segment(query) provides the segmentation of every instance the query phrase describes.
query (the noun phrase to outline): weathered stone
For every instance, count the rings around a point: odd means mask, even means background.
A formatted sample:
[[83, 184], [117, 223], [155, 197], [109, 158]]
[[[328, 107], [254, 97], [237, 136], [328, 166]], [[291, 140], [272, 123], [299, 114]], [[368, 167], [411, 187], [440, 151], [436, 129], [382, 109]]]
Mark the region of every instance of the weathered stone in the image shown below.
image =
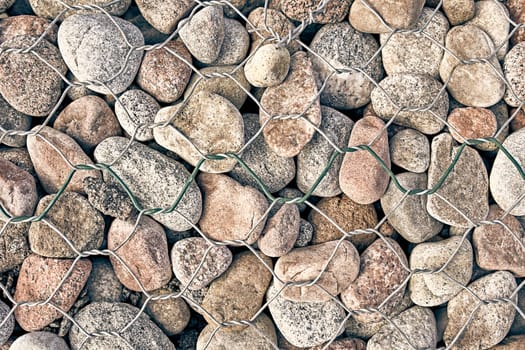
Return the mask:
[[300, 227], [300, 214], [296, 204], [284, 204], [277, 212], [277, 213], [268, 219], [267, 223], [258, 240], [258, 246], [262, 253], [271, 257], [279, 257], [285, 255], [293, 248], [298, 236]]
[[284, 47], [273, 44], [261, 46], [245, 64], [244, 70], [246, 77], [250, 84], [256, 87], [269, 87], [281, 84], [285, 79], [288, 73], [290, 66], [290, 55], [288, 50]]
[[126, 90], [122, 95], [120, 95], [115, 104], [115, 114], [120, 124], [124, 130], [138, 141], [149, 141], [153, 140], [153, 130], [149, 127], [153, 124], [156, 115], [160, 108], [160, 106], [154, 98], [143, 91], [138, 89]]
[[10, 147], [22, 147], [26, 145], [26, 136], [23, 135], [9, 134], [11, 132], [19, 133], [27, 131], [31, 128], [32, 118], [18, 111], [12, 107], [0, 95], [0, 128], [3, 128], [7, 132], [0, 131], [0, 143]]
[[313, 23], [337, 23], [342, 21], [348, 14], [350, 6], [350, 2], [345, 0], [336, 0], [327, 2], [321, 11], [317, 11], [318, 6], [320, 6], [321, 2], [320, 0], [313, 1], [297, 0], [280, 0], [279, 3], [280, 10], [289, 18], [295, 21], [306, 21], [310, 19], [310, 15], [312, 12]]
[[514, 336], [506, 338], [502, 341], [502, 342], [495, 346], [490, 348], [490, 350], [522, 350], [525, 345], [525, 335], [516, 335], [518, 336]]
[[0, 42], [8, 41], [17, 36], [26, 35], [37, 37], [39, 37], [47, 30], [46, 36], [43, 38], [55, 44], [56, 44], [57, 38], [57, 32], [58, 28], [56, 24], [51, 25], [50, 21], [40, 17], [29, 15], [19, 15], [0, 19]]
[[[507, 0], [505, 4], [509, 12], [510, 17], [515, 23], [520, 24], [525, 23], [525, 8], [523, 0]], [[516, 45], [525, 40], [525, 29], [522, 27], [514, 31], [514, 27], [513, 29], [514, 33], [511, 38], [511, 44]]]
[[404, 129], [394, 134], [394, 135], [390, 140], [390, 154], [392, 163], [411, 172], [418, 173], [422, 173], [427, 170], [430, 162], [430, 145], [426, 136], [414, 129]]
[[[38, 200], [38, 197], [35, 180], [31, 174], [7, 160], [0, 159], [0, 203], [4, 209], [6, 209], [8, 214], [14, 217], [21, 216], [32, 216]], [[0, 213], [0, 218], [4, 218], [4, 216]]]
[[[503, 143], [509, 134], [509, 109], [507, 104], [503, 100], [492, 106], [488, 109], [495, 115], [496, 121], [497, 126], [496, 127], [497, 132], [494, 136], [498, 142]], [[491, 141], [479, 144], [474, 146], [480, 150], [489, 152], [493, 152], [498, 150], [497, 144]], [[510, 126], [512, 126], [512, 122], [511, 120]]]
[[[350, 9], [349, 20], [352, 26], [361, 32], [376, 33], [390, 32], [389, 26], [393, 29], [406, 29], [414, 26], [419, 18], [425, 3], [425, 0], [407, 0], [392, 2], [387, 2], [380, 0], [370, 0], [367, 3], [377, 14], [370, 10], [361, 0], [354, 1]], [[380, 19], [382, 19], [389, 27], [385, 26]]]
[[108, 183], [103, 181], [102, 179], [88, 177], [84, 179], [84, 190], [87, 194], [89, 203], [95, 208], [103, 214], [124, 220], [130, 217], [135, 211], [134, 205], [125, 191], [121, 189], [119, 185], [115, 183]]
[[[106, 0], [67, 0], [60, 2], [52, 0], [28, 0], [32, 9], [38, 16], [47, 18], [51, 20], [55, 19], [63, 11], [67, 9], [64, 5], [65, 4], [69, 6], [95, 5], [101, 7], [110, 14], [117, 16], [123, 15], [129, 7], [132, 1], [130, 0], [122, 0], [109, 2]], [[75, 9], [67, 11], [66, 16], [79, 12], [84, 13], [88, 12], [92, 13], [96, 10], [85, 8], [87, 9], [77, 10]]]
[[[166, 335], [171, 336], [181, 333], [186, 327], [190, 321], [191, 316], [190, 309], [182, 297], [171, 298], [155, 300], [149, 300], [145, 308], [145, 311]], [[152, 293], [155, 296], [175, 295], [177, 294], [173, 288], [165, 287]], [[146, 298], [144, 294], [141, 300], [141, 304], [146, 303]]]
[[1, 12], [3, 12], [13, 5], [15, 1], [16, 0], [2, 0], [0, 3], [0, 8]]
[[12, 314], [10, 314], [10, 307], [2, 301], [0, 301], [0, 322], [2, 322], [2, 326], [0, 329], [0, 344], [5, 344], [13, 332], [15, 324], [15, 320]]
[[465, 140], [479, 138], [493, 137], [497, 130], [497, 121], [495, 115], [489, 109], [481, 108], [468, 107], [466, 108], [456, 108], [448, 115], [447, 122], [454, 128], [449, 128], [452, 137], [460, 143], [463, 143]]
[[0, 146], [0, 159], [3, 159], [9, 161], [17, 166], [22, 169], [28, 172], [36, 178], [36, 173], [31, 160], [28, 150], [25, 148], [6, 148]]
[[505, 102], [513, 107], [517, 107], [521, 106], [521, 102], [519, 101], [525, 99], [525, 85], [522, 80], [525, 70], [522, 64], [525, 57], [525, 43], [521, 42], [514, 46], [505, 57], [504, 62], [504, 73], [506, 78], [510, 85], [505, 94]]
[[177, 25], [182, 18], [186, 16], [191, 9], [197, 4], [190, 0], [136, 0], [137, 6], [141, 13], [148, 22], [150, 24], [156, 29], [162, 33], [167, 34], [171, 34], [177, 27]]
[[64, 339], [58, 336], [57, 334], [45, 331], [47, 332], [34, 332], [25, 334], [19, 337], [14, 341], [9, 350], [44, 350], [48, 349], [59, 350], [68, 350], [70, 349]]
[[118, 279], [108, 258], [104, 257], [95, 257], [91, 259], [92, 265], [92, 270], [86, 285], [87, 296], [88, 296], [91, 302], [119, 302], [121, 299], [121, 295], [124, 288]]
[[294, 247], [298, 248], [300, 247], [304, 247], [308, 245], [312, 239], [314, 231], [313, 225], [309, 222], [308, 221], [301, 218], [300, 220], [300, 224], [299, 233], [297, 238], [294, 244]]
[[27, 238], [30, 223], [7, 223], [0, 220], [0, 229], [1, 233], [0, 238], [0, 273], [8, 271], [20, 265], [28, 255], [31, 255]]
[[[212, 64], [217, 66], [224, 65], [236, 65], [242, 62], [246, 56], [250, 45], [250, 38], [248, 33], [244, 26], [238, 21], [233, 19], [225, 18], [224, 21], [224, 28], [225, 36], [218, 57]], [[223, 7], [226, 13], [227, 7]]]
[[475, 11], [475, 4], [474, 0], [443, 0], [443, 5], [442, 3], [443, 10], [447, 17], [451, 25], [455, 26], [465, 22], [469, 20], [474, 17]]
[[[246, 24], [246, 28], [251, 35], [251, 51], [263, 44], [264, 38], [271, 37], [273, 36], [269, 30], [277, 34], [282, 38], [288, 37], [289, 33], [294, 31], [295, 27], [291, 21], [279, 10], [272, 8], [264, 8], [262, 3], [260, 6], [249, 13], [248, 20]], [[299, 44], [293, 39], [289, 44], [285, 45], [292, 54], [300, 49]], [[264, 44], [271, 44], [269, 42]]]

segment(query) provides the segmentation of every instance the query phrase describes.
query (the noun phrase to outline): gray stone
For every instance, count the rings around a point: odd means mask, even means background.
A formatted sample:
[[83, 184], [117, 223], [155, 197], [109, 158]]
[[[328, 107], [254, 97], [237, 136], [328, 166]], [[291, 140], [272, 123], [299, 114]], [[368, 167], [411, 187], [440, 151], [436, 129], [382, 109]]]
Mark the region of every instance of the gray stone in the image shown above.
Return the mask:
[[[302, 199], [304, 196], [303, 192], [295, 188], [290, 187], [286, 187], [276, 192], [277, 196], [291, 200], [291, 199], [295, 200]], [[299, 202], [295, 203], [298, 207], [300, 213], [304, 213], [304, 211], [308, 208], [306, 204], [304, 202], [302, 203]], [[278, 203], [276, 203], [272, 208], [271, 212], [270, 210], [270, 215], [272, 215], [284, 204]]]
[[[377, 12], [378, 16], [360, 1], [354, 1], [350, 9], [349, 20], [353, 27], [362, 32], [375, 33], [382, 33], [397, 29], [405, 29], [412, 28], [416, 23], [425, 4], [425, 0], [407, 0], [391, 2], [387, 2], [380, 0], [370, 0], [367, 5]], [[383, 20], [388, 26], [383, 25]]]
[[0, 3], [0, 12], [4, 12], [10, 7], [14, 4], [15, 0], [2, 0]]
[[333, 144], [341, 149], [347, 146], [351, 130], [354, 124], [352, 120], [345, 115], [329, 107], [321, 106], [322, 119], [320, 129], [324, 134], [316, 132], [311, 140], [297, 156], [297, 174], [296, 178], [297, 186], [303, 193], [307, 193], [326, 169], [329, 165], [328, 171], [312, 193], [312, 195], [323, 197], [330, 197], [339, 195], [342, 191], [339, 185], [339, 173], [343, 159], [343, 155], [338, 155], [334, 162], [330, 165], [330, 161], [336, 151]]
[[123, 286], [118, 279], [108, 258], [104, 257], [95, 257], [91, 259], [92, 265], [92, 270], [87, 282], [86, 287], [87, 295], [91, 302], [119, 302], [121, 299], [121, 295], [123, 290]]
[[26, 257], [30, 255], [30, 250], [27, 237], [31, 223], [11, 223], [7, 224], [0, 219], [0, 231], [3, 231], [0, 237], [0, 273], [8, 271], [20, 265]]
[[[129, 140], [121, 137], [113, 137], [105, 140], [97, 146], [94, 153], [95, 159], [99, 162], [109, 164], [121, 156], [110, 168], [123, 180], [141, 205], [146, 208], [169, 207], [173, 205], [183, 187], [190, 177], [190, 173], [178, 162], [146, 146], [134, 141], [127, 147]], [[181, 214], [175, 212], [164, 214], [152, 215], [155, 219], [170, 229], [177, 231], [182, 231], [192, 228], [191, 223], [195, 224], [200, 218], [202, 207], [202, 199], [198, 186], [192, 182], [178, 204], [177, 209]], [[105, 178], [109, 179], [110, 175], [106, 173]], [[188, 222], [180, 215], [184, 215], [189, 221]]]
[[[104, 14], [93, 14], [73, 15], [65, 19], [60, 26], [58, 33], [58, 45], [65, 62], [73, 74], [81, 81], [85, 80], [102, 82], [106, 85], [88, 85], [89, 89], [102, 94], [118, 94], [124, 91], [133, 81], [138, 71], [143, 54], [142, 50], [135, 50], [128, 56], [130, 49], [126, 40], [133, 46], [144, 46], [144, 39], [139, 29], [132, 24], [118, 17], [109, 17]], [[125, 34], [126, 39], [122, 36], [121, 31]]]
[[162, 33], [167, 34], [171, 34], [176, 28], [179, 21], [197, 4], [190, 0], [136, 0], [137, 5], [139, 10], [150, 25]]
[[[436, 191], [439, 196], [432, 194], [428, 195], [427, 210], [429, 214], [438, 220], [448, 225], [467, 228], [471, 225], [470, 220], [476, 223], [485, 219], [489, 211], [488, 198], [488, 192], [489, 182], [487, 170], [481, 157], [475, 149], [466, 145], [453, 169]], [[432, 148], [431, 160], [428, 173], [428, 188], [433, 189], [444, 175], [459, 151], [459, 146], [454, 146], [454, 141], [451, 135], [446, 132], [435, 137], [432, 142]]]
[[250, 38], [248, 33], [244, 26], [238, 21], [233, 19], [225, 18], [224, 21], [224, 33], [225, 31], [224, 39], [218, 57], [212, 64], [217, 66], [228, 65], [236, 65], [242, 62], [246, 56], [250, 45]]
[[[0, 128], [3, 128], [7, 133], [15, 131], [20, 132], [27, 131], [31, 128], [32, 118], [29, 116], [16, 110], [0, 96]], [[10, 147], [23, 147], [26, 143], [26, 136], [20, 135], [7, 135], [2, 131], [0, 129], [0, 143]]]
[[[320, 87], [334, 70], [330, 65], [338, 69], [345, 68], [359, 68], [364, 72], [350, 71], [333, 75], [329, 78], [321, 96], [321, 103], [335, 108], [346, 109], [351, 109], [363, 106], [370, 101], [370, 94], [374, 86], [374, 81], [379, 81], [383, 75], [380, 56], [377, 56], [369, 63], [379, 49], [379, 45], [373, 36], [369, 34], [364, 34], [354, 29], [348, 22], [325, 25], [318, 31], [310, 44], [310, 49], [314, 52], [309, 54], [316, 74], [317, 83]], [[369, 79], [364, 73], [370, 77]]]
[[266, 255], [272, 257], [279, 257], [285, 255], [293, 248], [299, 233], [300, 223], [300, 214], [296, 204], [284, 204], [276, 213], [267, 220], [266, 226], [262, 232], [258, 240], [258, 248]]
[[65, 340], [57, 335], [57, 334], [45, 331], [38, 332], [34, 332], [25, 334], [19, 337], [14, 341], [9, 350], [68, 350], [70, 349]]
[[449, 20], [450, 24], [454, 26], [465, 22], [469, 20], [474, 16], [475, 12], [475, 4], [474, 0], [444, 0], [442, 6], [444, 12]]
[[[89, 304], [78, 312], [73, 319], [88, 333], [104, 331], [109, 332], [119, 332], [122, 338], [113, 336], [92, 337], [87, 339], [85, 335], [74, 324], [69, 333], [69, 338], [72, 350], [78, 350], [81, 348], [85, 350], [113, 349], [118, 350], [130, 349], [128, 343], [134, 348], [142, 349], [161, 350], [175, 350], [175, 347], [166, 335], [144, 314], [135, 319], [136, 315], [141, 311], [138, 308], [124, 303], [115, 303], [99, 302]], [[131, 326], [123, 332], [120, 331], [131, 322]]]
[[516, 107], [520, 106], [522, 103], [518, 100], [523, 100], [525, 97], [525, 84], [523, 81], [523, 76], [525, 73], [525, 69], [522, 63], [525, 57], [525, 42], [520, 42], [509, 51], [504, 60], [504, 73], [506, 78], [510, 85], [505, 94], [505, 102], [510, 105]]
[[290, 66], [290, 55], [286, 47], [279, 46], [276, 44], [270, 44], [261, 46], [246, 63], [244, 69], [246, 77], [250, 84], [256, 87], [268, 87], [278, 85], [284, 81], [288, 73]]
[[[426, 241], [439, 233], [443, 227], [442, 223], [435, 219], [428, 213], [426, 208], [427, 200], [427, 195], [410, 195], [403, 199], [405, 193], [399, 190], [392, 180], [387, 190], [381, 200], [381, 206], [388, 218], [388, 221], [401, 236], [408, 241], [414, 243], [418, 243]], [[407, 190], [417, 189], [422, 190], [426, 189], [427, 183], [427, 176], [425, 173], [419, 174], [408, 172], [397, 174], [396, 178], [400, 185]]]
[[294, 247], [298, 248], [307, 246], [309, 244], [313, 237], [314, 231], [313, 225], [309, 222], [308, 221], [301, 218], [300, 220], [300, 224], [299, 233], [297, 237], [295, 244], [294, 242]]
[[[34, 177], [26, 171], [17, 166], [8, 160], [0, 159], [0, 203], [10, 216], [14, 217], [23, 216], [32, 216], [38, 200], [38, 194]], [[0, 218], [4, 219], [5, 217], [0, 211]]]
[[128, 219], [135, 211], [135, 207], [125, 191], [116, 183], [108, 182], [110, 183], [104, 182], [102, 179], [89, 177], [84, 179], [84, 190], [87, 195], [89, 203], [95, 208], [103, 214], [121, 219]]
[[138, 141], [148, 141], [153, 140], [153, 131], [150, 127], [154, 122], [156, 114], [160, 110], [160, 106], [154, 98], [142, 90], [134, 89], [125, 91], [122, 95], [120, 95], [115, 104], [115, 114], [121, 126], [129, 135], [133, 136]]
[[[389, 120], [395, 117], [394, 123], [416, 129], [425, 134], [434, 134], [440, 131], [445, 126], [442, 120], [446, 120], [449, 105], [447, 92], [442, 91], [442, 83], [427, 75], [405, 73], [388, 76], [380, 82], [379, 86], [372, 91], [371, 98], [374, 112], [380, 117], [386, 120]], [[433, 106], [429, 110], [423, 111], [399, 111], [400, 107], [421, 108], [425, 108], [431, 105]]]
[[[106, 0], [66, 0], [62, 2], [70, 6], [77, 5], [95, 5], [99, 6], [112, 15], [117, 16], [123, 15], [127, 10], [133, 0], [122, 0], [109, 2]], [[47, 18], [51, 20], [55, 19], [66, 7], [60, 2], [52, 0], [29, 0], [32, 9], [38, 16]], [[65, 14], [68, 15], [79, 12], [85, 13], [89, 12], [92, 13], [96, 10], [90, 9], [83, 10], [70, 10]], [[106, 4], [111, 3], [111, 6]]]
[[426, 136], [414, 129], [404, 129], [394, 134], [394, 135], [390, 140], [390, 154], [392, 162], [396, 165], [411, 172], [418, 173], [422, 173], [427, 170], [430, 162], [430, 144]]
[[9, 315], [10, 307], [2, 301], [0, 301], [0, 320], [3, 324], [0, 330], [0, 344], [4, 344], [8, 339], [11, 335], [14, 329], [15, 321], [13, 314]]

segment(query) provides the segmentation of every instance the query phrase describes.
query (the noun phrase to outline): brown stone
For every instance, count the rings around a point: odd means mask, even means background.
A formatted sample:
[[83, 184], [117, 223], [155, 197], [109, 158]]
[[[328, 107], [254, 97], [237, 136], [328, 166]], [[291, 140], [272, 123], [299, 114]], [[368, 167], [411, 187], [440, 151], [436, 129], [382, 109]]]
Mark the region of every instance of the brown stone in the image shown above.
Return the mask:
[[[505, 4], [508, 10], [511, 19], [518, 24], [525, 24], [525, 0], [509, 0], [505, 2]], [[512, 45], [516, 45], [520, 42], [525, 41], [525, 28], [519, 28], [514, 33], [511, 38]]]
[[[157, 289], [167, 284], [171, 278], [172, 274], [170, 262], [166, 235], [162, 226], [152, 219], [146, 216], [142, 216], [137, 226], [135, 220], [130, 220], [126, 221], [115, 219], [111, 225], [108, 234], [108, 249], [114, 250], [120, 259], [110, 255], [110, 259], [117, 277], [126, 288], [136, 291], [142, 291], [141, 287], [135, 278], [141, 283], [144, 290], [149, 291]], [[121, 259], [133, 274], [130, 274], [125, 266], [119, 260]], [[130, 236], [129, 240], [126, 239]]]
[[525, 349], [525, 335], [515, 335], [517, 336], [512, 336], [504, 339], [502, 342], [495, 346], [490, 348], [490, 350], [521, 350]]
[[[278, 259], [275, 266], [275, 275], [284, 282], [308, 282], [317, 279], [317, 282], [311, 286], [288, 286], [282, 292], [282, 296], [287, 300], [299, 302], [321, 302], [328, 301], [342, 292], [355, 280], [359, 273], [359, 255], [356, 249], [350, 242], [345, 240], [341, 241], [334, 241], [302, 248], [297, 248]], [[282, 286], [277, 285], [278, 289]], [[316, 278], [320, 275], [319, 279]]]
[[101, 142], [108, 137], [121, 135], [121, 129], [119, 123], [111, 109], [103, 99], [97, 96], [84, 96], [70, 103], [58, 116], [53, 125], [55, 129], [61, 131], [70, 136], [82, 147], [85, 152], [90, 152]]
[[[49, 193], [56, 193], [65, 183], [73, 169], [68, 164], [62, 157], [63, 156], [73, 165], [78, 165], [82, 164], [89, 165], [93, 164], [92, 160], [87, 156], [79, 145], [69, 136], [61, 132], [46, 126], [39, 130], [39, 125], [32, 130], [38, 130], [38, 135], [30, 135], [27, 139], [27, 147], [40, 182], [45, 191]], [[100, 178], [100, 172], [95, 170], [78, 170], [73, 176], [66, 189], [72, 191], [83, 193], [83, 178], [90, 177]]]
[[[289, 18], [296, 21], [305, 21], [310, 19], [310, 12], [314, 12], [321, 3], [320, 0], [313, 1], [305, 0], [280, 0], [280, 10]], [[317, 12], [313, 15], [314, 23], [320, 23], [324, 24], [329, 23], [337, 23], [342, 21], [348, 13], [350, 6], [350, 2], [346, 0], [336, 0], [327, 2], [322, 11]]]
[[380, 17], [393, 29], [406, 29], [412, 27], [418, 19], [425, 4], [425, 0], [382, 1], [384, 0], [370, 0], [367, 2], [371, 8], [375, 10], [379, 16], [367, 8], [361, 0], [354, 1], [350, 9], [349, 20], [352, 26], [359, 31], [369, 33], [383, 33], [391, 31], [381, 21]]
[[[409, 274], [407, 257], [397, 242], [390, 238], [386, 238], [375, 241], [361, 254], [360, 273], [358, 277], [347, 289], [342, 292], [341, 297], [344, 304], [350, 309], [376, 308], [390, 298], [379, 310], [385, 314], [389, 314], [402, 302], [406, 285], [402, 286]], [[363, 314], [354, 316], [355, 319], [361, 322], [379, 322], [382, 318], [379, 314], [375, 313], [367, 314]]]
[[[0, 20], [0, 42], [7, 41], [17, 36], [24, 35], [39, 37], [47, 30], [51, 22], [43, 18], [31, 15], [19, 15], [17, 16], [8, 17]], [[45, 38], [46, 39], [51, 42], [56, 43], [57, 39], [57, 32], [58, 28], [56, 24], [53, 24], [49, 29]]]
[[28, 172], [33, 176], [36, 177], [36, 173], [27, 149], [25, 148], [4, 148], [0, 147], [0, 159], [3, 159], [9, 161], [24, 170]]
[[492, 137], [497, 132], [497, 121], [493, 112], [488, 109], [471, 107], [464, 108], [455, 108], [449, 115], [447, 119], [448, 123], [455, 129], [450, 128], [450, 131], [453, 138], [460, 143], [463, 143], [466, 138], [466, 140], [470, 139]]
[[451, 25], [457, 25], [465, 22], [469, 20], [474, 17], [475, 11], [475, 5], [474, 0], [443, 0], [443, 9]]
[[[247, 23], [246, 24], [246, 28], [250, 34], [251, 38], [251, 51], [255, 50], [265, 38], [273, 36], [266, 28], [270, 29], [282, 38], [287, 37], [295, 28], [292, 22], [279, 10], [271, 8], [266, 9], [262, 7], [258, 7], [249, 14]], [[286, 46], [291, 54], [299, 50], [300, 48], [299, 44], [294, 40]]]
[[[343, 230], [347, 233], [359, 229], [364, 229], [375, 228], [378, 222], [376, 211], [373, 205], [369, 204], [359, 204], [353, 201], [347, 196], [343, 194], [337, 197], [325, 198], [318, 202], [316, 206], [320, 211], [332, 220]], [[344, 235], [339, 229], [321, 214], [315, 210], [311, 210], [309, 220], [314, 227], [314, 233], [312, 243], [317, 244], [335, 240], [340, 238]], [[361, 233], [349, 235], [347, 239], [354, 244], [359, 251], [363, 250], [375, 240], [376, 236], [374, 233]]]
[[[64, 259], [45, 258], [34, 254], [25, 259], [22, 265], [16, 287], [14, 298], [17, 302], [41, 302], [46, 300], [51, 296], [50, 302], [61, 309], [64, 312], [68, 312], [75, 302], [86, 282], [89, 276], [91, 269], [91, 262], [86, 259], [81, 259], [77, 261]], [[62, 316], [58, 310], [49, 305], [38, 305], [36, 306], [21, 306], [15, 310], [15, 316], [18, 323], [24, 330], [30, 332], [40, 330]], [[60, 283], [64, 277], [72, 267], [74, 262], [75, 264], [69, 275], [60, 286]], [[59, 285], [60, 287], [55, 294], [51, 295]]]
[[[181, 332], [185, 329], [189, 322], [191, 317], [190, 309], [182, 297], [172, 297], [172, 298], [153, 300], [149, 300], [144, 310], [167, 336], [172, 336]], [[176, 295], [176, 291], [169, 287], [164, 287], [152, 293], [153, 296]], [[141, 301], [141, 305], [147, 300], [143, 294]]]
[[272, 257], [279, 257], [284, 255], [292, 249], [299, 233], [300, 223], [300, 215], [299, 210], [296, 204], [285, 204], [278, 210], [276, 214], [267, 221], [267, 225], [263, 231], [261, 236], [258, 241], [258, 248], [266, 255]]
[[510, 115], [512, 119], [513, 118], [510, 124], [511, 132], [513, 132], [525, 127], [525, 113], [522, 109], [512, 108]]
[[35, 180], [32, 175], [9, 161], [0, 158], [0, 202], [10, 215], [15, 217], [20, 216], [30, 216], [32, 215], [38, 199]]
[[1, 233], [0, 238], [0, 273], [8, 271], [20, 265], [26, 257], [30, 255], [30, 251], [27, 237], [30, 223], [11, 223], [7, 224], [0, 219], [0, 229]]
[[[385, 193], [390, 179], [387, 172], [379, 162], [366, 150], [358, 150], [358, 151], [345, 154], [341, 167], [339, 178], [341, 189], [352, 200], [360, 204], [369, 204], [378, 200]], [[375, 140], [370, 147], [383, 161], [388, 168], [391, 166], [388, 139], [388, 135], [384, 128], [385, 124], [382, 120], [376, 117], [364, 117], [355, 123], [351, 133], [348, 145], [350, 147], [364, 145], [368, 145], [371, 141]]]

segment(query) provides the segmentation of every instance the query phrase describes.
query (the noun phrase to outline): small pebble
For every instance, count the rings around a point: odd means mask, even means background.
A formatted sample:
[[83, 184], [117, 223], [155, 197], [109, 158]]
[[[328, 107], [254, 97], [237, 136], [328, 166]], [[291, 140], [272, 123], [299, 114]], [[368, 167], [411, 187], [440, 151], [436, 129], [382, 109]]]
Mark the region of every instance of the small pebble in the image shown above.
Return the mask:
[[288, 73], [290, 66], [290, 55], [288, 50], [284, 47], [273, 44], [261, 46], [246, 63], [244, 70], [246, 78], [251, 85], [257, 87], [269, 87], [281, 84], [285, 79]]
[[284, 204], [273, 216], [268, 219], [265, 227], [258, 240], [258, 246], [262, 253], [270, 257], [279, 257], [285, 255], [293, 248], [298, 236], [300, 227], [300, 214], [296, 204]]
[[427, 170], [430, 162], [430, 144], [427, 137], [418, 131], [413, 129], [404, 129], [394, 134], [394, 135], [390, 140], [390, 154], [392, 163], [408, 171], [416, 173], [422, 173]]
[[305, 220], [301, 218], [300, 221], [299, 233], [295, 242], [294, 245], [295, 248], [298, 248], [307, 246], [311, 241], [314, 233], [314, 229], [312, 224], [306, 220]]
[[[190, 321], [191, 316], [190, 309], [182, 297], [174, 297], [166, 299], [150, 300], [147, 304], [145, 310], [146, 312], [151, 318], [167, 336], [172, 336], [181, 333], [187, 326]], [[177, 294], [173, 288], [165, 287], [151, 293], [155, 296], [174, 295]], [[145, 301], [145, 296], [144, 293], [141, 300], [142, 305]]]
[[115, 114], [121, 126], [128, 134], [133, 136], [138, 141], [148, 141], [153, 140], [153, 130], [149, 127], [153, 124], [156, 115], [160, 108], [160, 106], [154, 98], [141, 90], [136, 89], [132, 89], [126, 91], [120, 96], [115, 104]]
[[25, 334], [19, 337], [14, 341], [9, 350], [68, 350], [70, 349], [64, 339], [53, 333], [45, 331], [40, 332], [33, 332]]
[[[0, 159], [0, 203], [7, 213], [14, 217], [23, 216], [32, 216], [38, 200], [38, 195], [34, 177], [26, 171], [17, 166], [8, 160]], [[0, 218], [4, 218], [4, 216], [0, 214]]]

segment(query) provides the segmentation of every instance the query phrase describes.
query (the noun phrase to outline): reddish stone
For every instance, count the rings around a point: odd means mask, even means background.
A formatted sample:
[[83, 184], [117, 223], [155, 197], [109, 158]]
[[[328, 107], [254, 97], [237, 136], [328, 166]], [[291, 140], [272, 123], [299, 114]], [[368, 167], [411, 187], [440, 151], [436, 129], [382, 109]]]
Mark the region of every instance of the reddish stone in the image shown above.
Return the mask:
[[[17, 16], [9, 17], [0, 20], [0, 43], [11, 39], [17, 36], [24, 35], [28, 35], [36, 37], [40, 37], [50, 25], [50, 21], [40, 17], [29, 15], [21, 15]], [[45, 39], [56, 44], [57, 38], [57, 32], [58, 28], [55, 23], [48, 31]]]
[[17, 216], [30, 216], [32, 215], [38, 199], [35, 180], [29, 173], [9, 161], [0, 158], [0, 202], [10, 215]]
[[465, 139], [485, 138], [494, 136], [497, 130], [497, 122], [496, 117], [493, 112], [488, 109], [471, 107], [467, 107], [465, 108], [455, 108], [449, 115], [447, 121], [454, 129], [450, 129], [451, 134], [454, 139], [460, 143], [463, 143]]

